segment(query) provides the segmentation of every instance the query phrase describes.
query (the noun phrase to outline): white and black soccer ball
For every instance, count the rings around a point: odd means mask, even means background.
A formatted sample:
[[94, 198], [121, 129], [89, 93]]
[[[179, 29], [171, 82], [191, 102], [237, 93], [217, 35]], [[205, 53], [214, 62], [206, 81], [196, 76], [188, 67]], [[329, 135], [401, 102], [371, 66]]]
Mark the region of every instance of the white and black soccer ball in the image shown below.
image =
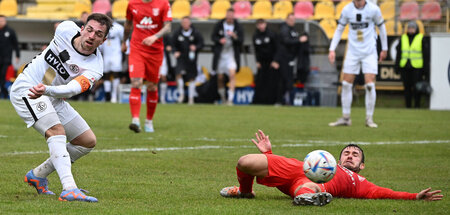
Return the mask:
[[336, 172], [337, 163], [333, 155], [326, 151], [322, 150], [316, 150], [311, 152], [305, 157], [303, 166], [303, 170], [306, 176], [312, 181], [316, 183], [324, 183], [330, 181], [334, 176]]

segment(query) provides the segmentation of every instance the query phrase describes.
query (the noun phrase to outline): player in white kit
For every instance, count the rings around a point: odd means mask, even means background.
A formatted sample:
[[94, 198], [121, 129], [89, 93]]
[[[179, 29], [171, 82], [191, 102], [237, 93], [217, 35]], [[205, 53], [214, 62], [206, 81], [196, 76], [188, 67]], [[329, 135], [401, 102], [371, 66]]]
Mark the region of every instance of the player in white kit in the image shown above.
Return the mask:
[[387, 56], [387, 39], [385, 27], [381, 12], [378, 6], [365, 0], [352, 0], [354, 2], [344, 7], [340, 17], [338, 26], [335, 32], [329, 48], [329, 61], [334, 64], [335, 58], [335, 50], [340, 40], [342, 32], [347, 24], [349, 24], [348, 45], [343, 67], [343, 80], [342, 85], [341, 98], [343, 117], [338, 119], [336, 122], [329, 123], [329, 126], [351, 126], [351, 121], [350, 117], [352, 98], [352, 88], [355, 77], [360, 71], [362, 66], [365, 82], [365, 86], [366, 122], [366, 126], [373, 128], [379, 127], [373, 121], [373, 116], [376, 98], [375, 84], [376, 76], [378, 72], [378, 67], [376, 42], [377, 36], [375, 29], [375, 24], [379, 30], [382, 50], [379, 57], [380, 62]]
[[[84, 92], [90, 88], [102, 77], [103, 69], [103, 62], [101, 52], [96, 48], [105, 41], [112, 22], [110, 18], [102, 14], [94, 13], [88, 17], [87, 23], [80, 29], [73, 21], [64, 21], [57, 28], [53, 39], [45, 50], [34, 58], [25, 68], [15, 81], [11, 89], [11, 101], [19, 116], [24, 120], [28, 127], [32, 127], [45, 137], [49, 148], [50, 158], [37, 167], [29, 171], [25, 177], [25, 182], [35, 187], [39, 194], [55, 195], [48, 189], [46, 177], [55, 170], [60, 178], [63, 190], [59, 198], [60, 201], [75, 201], [98, 202], [95, 197], [87, 196], [76, 186], [71, 170], [71, 163], [90, 152], [96, 144], [96, 137], [84, 119], [64, 99]], [[48, 68], [55, 70], [56, 76], [51, 85], [45, 85], [41, 83], [45, 73]]]
[[[104, 74], [103, 78], [104, 80], [103, 85], [105, 92], [105, 100], [113, 103], [117, 103], [117, 95], [118, 87], [120, 83], [120, 74], [122, 71], [122, 55], [121, 46], [123, 38], [124, 27], [120, 24], [113, 20], [113, 25], [107, 37], [107, 40], [99, 47], [103, 57], [104, 67]], [[111, 11], [106, 14], [112, 19]], [[111, 83], [111, 74], [113, 78], [112, 85]]]

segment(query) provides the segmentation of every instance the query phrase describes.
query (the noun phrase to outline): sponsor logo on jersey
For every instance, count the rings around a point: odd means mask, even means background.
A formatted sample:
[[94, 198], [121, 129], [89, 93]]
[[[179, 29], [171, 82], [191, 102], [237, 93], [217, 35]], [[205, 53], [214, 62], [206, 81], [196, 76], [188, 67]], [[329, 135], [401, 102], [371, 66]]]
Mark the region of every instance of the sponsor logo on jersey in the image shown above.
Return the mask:
[[350, 23], [351, 26], [353, 30], [358, 30], [368, 28], [369, 24], [370, 23], [364, 22], [362, 23]]
[[38, 102], [36, 105], [36, 109], [41, 112], [45, 111], [47, 107], [47, 105], [43, 102]]
[[146, 17], [142, 18], [142, 19], [139, 24], [136, 24], [137, 29], [138, 28], [145, 29], [153, 29], [158, 27], [158, 24], [153, 24], [153, 21], [151, 17]]
[[57, 55], [54, 54], [50, 48], [46, 53], [45, 56], [45, 61], [61, 76], [65, 81], [70, 76], [69, 74], [64, 67]]
[[137, 9], [133, 9], [132, 11], [134, 14], [138, 14], [138, 10]]

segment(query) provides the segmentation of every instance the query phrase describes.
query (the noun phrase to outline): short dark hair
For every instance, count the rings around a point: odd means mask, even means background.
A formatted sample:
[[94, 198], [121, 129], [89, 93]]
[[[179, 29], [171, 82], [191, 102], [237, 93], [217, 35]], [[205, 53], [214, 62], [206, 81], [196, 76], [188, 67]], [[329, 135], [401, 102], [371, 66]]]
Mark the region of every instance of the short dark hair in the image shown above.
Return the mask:
[[233, 8], [229, 8], [228, 10], [227, 8], [227, 12], [233, 12], [234, 13], [235, 12]]
[[111, 29], [113, 21], [112, 20], [112, 19], [107, 16], [107, 15], [99, 13], [94, 13], [90, 15], [89, 15], [86, 21], [87, 24], [90, 20], [94, 20], [98, 22], [102, 25], [105, 25], [106, 27], [105, 38], [108, 34], [110, 29]]
[[355, 144], [348, 144], [348, 145], [344, 147], [341, 151], [339, 156], [339, 160], [341, 160], [341, 156], [343, 151], [347, 148], [349, 147], [353, 147], [359, 149], [361, 152], [362, 156], [361, 163], [364, 163], [365, 161], [365, 157], [363, 149], [359, 146]]
[[267, 22], [265, 20], [265, 19], [260, 18], [256, 20], [256, 24], [259, 24]]
[[2, 14], [0, 14], [0, 18], [3, 18], [1, 17], [6, 18], [6, 16]]
[[190, 20], [191, 19], [190, 16], [183, 16], [182, 19], [189, 19]]

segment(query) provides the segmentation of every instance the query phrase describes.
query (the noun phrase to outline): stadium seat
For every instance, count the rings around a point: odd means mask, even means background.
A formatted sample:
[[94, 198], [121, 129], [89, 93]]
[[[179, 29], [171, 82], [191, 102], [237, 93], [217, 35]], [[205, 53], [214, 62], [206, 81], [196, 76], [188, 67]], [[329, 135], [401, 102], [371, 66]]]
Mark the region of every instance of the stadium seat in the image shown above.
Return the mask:
[[412, 1], [408, 2], [403, 2], [400, 8], [400, 14], [399, 19], [402, 20], [414, 20], [419, 18], [419, 6], [416, 1]]
[[395, 24], [394, 19], [390, 19], [385, 21], [385, 25], [388, 37], [389, 36], [397, 36], [402, 34], [403, 30], [402, 31], [402, 26], [400, 22], [401, 21], [397, 21], [397, 31], [394, 30], [395, 26]]
[[188, 0], [176, 0], [172, 3], [171, 8], [172, 14], [172, 18], [176, 19], [180, 19], [186, 16], [190, 16], [191, 11], [191, 7], [190, 4]]
[[95, 0], [95, 1], [92, 5], [92, 12], [95, 13], [99, 13], [106, 14], [106, 13], [111, 11], [111, 4], [109, 0]]
[[270, 19], [272, 16], [272, 5], [270, 1], [268, 0], [259, 0], [255, 2], [253, 6], [253, 10], [251, 18], [254, 19]]
[[252, 71], [250, 67], [246, 66], [241, 66], [239, 71], [240, 72], [236, 73], [236, 79], [235, 86], [238, 87], [246, 87], [251, 86], [254, 82], [254, 76]]
[[212, 5], [210, 18], [213, 19], [221, 19], [225, 18], [226, 14], [226, 12], [231, 6], [230, 2], [227, 0], [216, 0]]
[[79, 18], [80, 14], [84, 12], [92, 13], [92, 5], [90, 1], [91, 0], [76, 0], [78, 1], [74, 1], [74, 8], [73, 13], [72, 13], [68, 15], [72, 18]]
[[16, 16], [18, 13], [18, 6], [16, 0], [2, 0], [0, 3], [0, 13], [6, 16]]
[[128, 0], [115, 0], [112, 6], [112, 14], [113, 18], [118, 19], [124, 19], [126, 16], [126, 11], [128, 4]]
[[272, 18], [275, 19], [286, 19], [287, 15], [293, 12], [293, 6], [290, 0], [282, 0], [275, 3], [273, 9], [273, 14]]
[[211, 6], [208, 0], [196, 0], [191, 6], [191, 17], [194, 18], [201, 19], [205, 19], [209, 17], [210, 15], [211, 10]]
[[348, 4], [352, 2], [351, 0], [344, 0], [340, 2], [336, 5], [336, 8], [335, 19], [339, 19], [342, 11], [344, 7]]
[[329, 39], [331, 39], [333, 37], [335, 30], [337, 26], [337, 24], [335, 20], [333, 19], [322, 19], [319, 23], [319, 24], [322, 28]]
[[[419, 20], [415, 20], [417, 24], [419, 31], [421, 34], [425, 34], [425, 28], [423, 22]], [[404, 28], [404, 32], [402, 33], [406, 33], [407, 29], [408, 22], [406, 22]]]
[[385, 20], [391, 19], [395, 17], [395, 2], [389, 1], [385, 1], [379, 5], [380, 7], [381, 12], [384, 19]]
[[316, 19], [326, 19], [330, 18], [334, 19], [335, 17], [335, 9], [333, 3], [325, 1], [326, 2], [318, 2], [315, 7], [315, 13], [313, 18]]
[[311, 18], [314, 14], [314, 7], [311, 1], [300, 1], [296, 3], [294, 7], [294, 13], [296, 18], [299, 19], [307, 19]]
[[247, 0], [238, 0], [240, 1], [236, 1], [233, 5], [233, 8], [235, 12], [235, 16], [236, 18], [245, 19], [250, 17], [251, 16], [252, 8], [251, 3]]
[[440, 20], [442, 15], [440, 3], [433, 1], [428, 1], [430, 2], [425, 2], [422, 6], [421, 10], [421, 14], [420, 18], [423, 20]]

